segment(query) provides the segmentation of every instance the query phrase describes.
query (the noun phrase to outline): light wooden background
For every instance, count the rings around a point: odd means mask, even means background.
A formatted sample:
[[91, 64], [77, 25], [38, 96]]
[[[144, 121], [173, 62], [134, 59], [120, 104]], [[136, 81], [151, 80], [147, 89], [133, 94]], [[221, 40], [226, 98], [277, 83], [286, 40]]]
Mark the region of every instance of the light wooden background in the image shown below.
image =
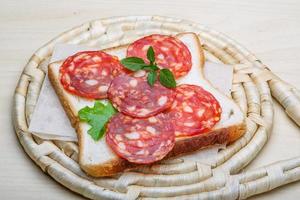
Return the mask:
[[[81, 199], [81, 197], [67, 190], [42, 172], [27, 156], [18, 142], [12, 127], [11, 118], [12, 95], [21, 71], [27, 60], [36, 49], [61, 32], [91, 19], [123, 15], [150, 15], [154, 14], [189, 19], [209, 26], [231, 36], [251, 50], [277, 74], [292, 84], [300, 87], [300, 0], [276, 0], [272, 1], [262, 0], [243, 1], [239, 0], [214, 1], [194, 0], [151, 0], [147, 1], [137, 0], [111, 0], [107, 1], [101, 0], [91, 0], [81, 1], [65, 0], [53, 1], [38, 0], [34, 1], [0, 0], [0, 7], [0, 131], [0, 199], [35, 199], [39, 200], [54, 199], [58, 200], [75, 199]], [[256, 159], [246, 169], [250, 169], [265, 165], [280, 159], [285, 159], [300, 155], [300, 131], [285, 115], [275, 102], [276, 106], [274, 130], [268, 143]], [[251, 199], [299, 199], [300, 193], [300, 181], [262, 195], [257, 196]]]

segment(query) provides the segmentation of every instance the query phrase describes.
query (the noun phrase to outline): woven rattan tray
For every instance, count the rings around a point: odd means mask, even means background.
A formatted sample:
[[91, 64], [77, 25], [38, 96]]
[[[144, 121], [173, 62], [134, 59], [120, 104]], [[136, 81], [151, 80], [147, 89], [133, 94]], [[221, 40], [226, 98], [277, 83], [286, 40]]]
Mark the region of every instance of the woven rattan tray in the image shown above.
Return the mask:
[[[166, 198], [189, 199], [244, 199], [253, 195], [265, 192], [294, 181], [300, 180], [300, 157], [278, 162], [255, 170], [239, 173], [238, 172], [254, 159], [267, 141], [271, 133], [273, 120], [273, 112], [272, 95], [285, 108], [286, 113], [300, 126], [300, 95], [299, 91], [277, 77], [250, 52], [225, 35], [189, 21], [157, 16], [130, 16], [97, 20], [86, 23], [63, 33], [36, 51], [32, 56], [24, 69], [15, 92], [13, 111], [13, 120], [16, 133], [25, 151], [38, 166], [60, 183], [71, 190], [91, 199], [162, 199]], [[196, 162], [184, 162], [179, 159], [170, 160], [150, 167], [146, 167], [133, 172], [127, 172], [115, 177], [96, 179], [89, 177], [81, 171], [77, 162], [78, 148], [76, 143], [68, 142], [43, 140], [34, 136], [27, 130], [47, 69], [47, 65], [55, 44], [62, 43], [81, 44], [105, 48], [127, 44], [140, 37], [151, 33], [174, 34], [187, 31], [196, 32], [201, 39], [208, 60], [234, 65], [234, 76], [232, 97], [240, 106], [246, 116], [247, 131], [242, 138], [218, 152], [215, 162], [210, 165]]]

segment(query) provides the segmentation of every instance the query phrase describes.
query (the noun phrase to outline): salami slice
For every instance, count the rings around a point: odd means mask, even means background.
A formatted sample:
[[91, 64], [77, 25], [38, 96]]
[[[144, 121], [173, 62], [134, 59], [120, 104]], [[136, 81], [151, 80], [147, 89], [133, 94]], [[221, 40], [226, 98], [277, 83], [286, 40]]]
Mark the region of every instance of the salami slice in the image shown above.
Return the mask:
[[152, 116], [167, 109], [171, 107], [173, 101], [175, 96], [174, 90], [164, 87], [157, 81], [152, 87], [148, 84], [146, 76], [138, 77], [124, 74], [115, 78], [112, 82], [110, 87], [108, 91], [108, 97], [112, 102], [115, 107], [121, 112], [127, 115], [134, 117], [142, 118]]
[[107, 98], [107, 91], [114, 77], [122, 73], [125, 69], [120, 63], [117, 57], [108, 54], [102, 51], [87, 51], [81, 52], [67, 58], [60, 68], [60, 80], [65, 90], [71, 93], [82, 97], [94, 99], [98, 99]]
[[189, 136], [200, 134], [209, 131], [220, 119], [221, 112], [221, 108], [218, 101], [215, 99], [213, 95], [199, 86], [193, 85], [188, 85], [184, 84], [177, 87], [175, 99], [171, 108], [167, 114], [171, 120], [175, 121], [175, 133], [176, 137], [180, 137]]
[[106, 139], [107, 143], [116, 154], [125, 159], [131, 162], [141, 164], [145, 164], [152, 163], [156, 161], [160, 160], [168, 154], [172, 149], [175, 143], [175, 137], [173, 125], [171, 121], [167, 119], [166, 115], [162, 114], [157, 115], [149, 118], [144, 118], [142, 119], [129, 117], [119, 112], [118, 114], [111, 118], [111, 119], [107, 126]]
[[127, 52], [127, 57], [138, 57], [142, 58], [146, 62], [148, 62], [147, 57], [147, 51], [150, 46], [152, 46], [154, 50], [155, 54], [156, 62], [159, 66], [163, 68], [167, 68], [171, 70], [175, 76], [177, 78], [181, 77], [185, 75], [190, 71], [192, 64], [191, 58], [191, 54], [189, 50], [185, 44], [178, 39], [174, 37], [164, 35], [155, 34], [148, 36], [144, 37], [134, 42], [128, 47]]

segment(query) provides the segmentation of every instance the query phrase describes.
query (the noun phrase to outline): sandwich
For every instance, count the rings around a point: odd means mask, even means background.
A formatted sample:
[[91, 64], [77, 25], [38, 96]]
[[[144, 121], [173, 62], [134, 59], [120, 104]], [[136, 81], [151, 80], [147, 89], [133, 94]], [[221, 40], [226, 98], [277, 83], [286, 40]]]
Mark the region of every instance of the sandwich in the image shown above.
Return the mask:
[[245, 117], [238, 105], [231, 99], [212, 86], [210, 82], [206, 80], [203, 74], [204, 59], [204, 53], [198, 36], [193, 33], [182, 33], [174, 36], [154, 34], [139, 39], [128, 45], [96, 51], [88, 51], [80, 52], [67, 58], [66, 60], [50, 63], [48, 67], [48, 75], [51, 83], [73, 126], [77, 133], [79, 146], [79, 163], [82, 169], [88, 174], [95, 177], [111, 176], [130, 169], [159, 162], [163, 159], [171, 158], [215, 145], [232, 143], [242, 136], [246, 129]]

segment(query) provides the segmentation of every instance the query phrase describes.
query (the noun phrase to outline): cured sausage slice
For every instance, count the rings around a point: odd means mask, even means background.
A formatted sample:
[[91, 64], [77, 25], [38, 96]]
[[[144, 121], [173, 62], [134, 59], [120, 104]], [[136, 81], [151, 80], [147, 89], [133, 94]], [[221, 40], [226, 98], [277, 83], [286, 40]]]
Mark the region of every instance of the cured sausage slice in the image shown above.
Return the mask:
[[148, 62], [147, 57], [147, 51], [150, 46], [152, 46], [154, 50], [157, 65], [163, 68], [167, 68], [171, 70], [176, 78], [181, 77], [185, 75], [190, 71], [192, 64], [191, 58], [191, 54], [189, 50], [186, 45], [177, 38], [165, 35], [154, 34], [142, 38], [134, 42], [128, 47], [127, 52], [127, 57], [138, 57], [142, 58], [146, 62]]
[[117, 57], [108, 54], [102, 51], [83, 51], [76, 54], [67, 58], [64, 62], [60, 68], [60, 79], [61, 83], [66, 90], [71, 93], [82, 97], [94, 99], [98, 99], [107, 98], [107, 91], [114, 77], [122, 73], [125, 68], [121, 65]]
[[160, 160], [168, 154], [172, 149], [175, 143], [175, 137], [173, 125], [171, 121], [167, 119], [166, 115], [161, 114], [148, 118], [138, 119], [140, 118], [133, 118], [125, 115], [121, 113], [119, 113], [112, 117], [107, 126], [106, 139], [107, 143], [116, 154], [125, 159], [131, 162], [141, 164], [146, 164], [154, 162]]
[[112, 82], [110, 87], [108, 91], [108, 97], [112, 102], [115, 107], [121, 112], [127, 115], [134, 117], [142, 118], [152, 116], [161, 112], [165, 110], [171, 106], [174, 99], [175, 94], [174, 90], [162, 86], [157, 80], [153, 86], [151, 86], [148, 84], [146, 76], [138, 77], [124, 74], [115, 78]]
[[185, 84], [177, 87], [176, 90], [176, 96], [171, 108], [167, 113], [170, 119], [175, 122], [175, 133], [176, 137], [182, 137], [195, 135], [203, 133], [209, 131], [220, 119], [221, 112], [221, 108], [218, 101], [214, 97], [213, 95], [199, 86], [193, 85], [189, 85]]

